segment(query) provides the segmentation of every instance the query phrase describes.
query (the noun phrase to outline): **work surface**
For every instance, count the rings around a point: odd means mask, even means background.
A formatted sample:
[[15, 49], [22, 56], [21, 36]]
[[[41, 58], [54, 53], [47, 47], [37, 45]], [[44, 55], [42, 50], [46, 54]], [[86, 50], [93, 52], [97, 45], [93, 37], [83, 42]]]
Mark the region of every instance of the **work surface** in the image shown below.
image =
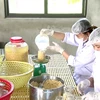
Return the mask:
[[[64, 57], [62, 55], [58, 54], [53, 54], [55, 55], [50, 55], [50, 57], [51, 57], [49, 61], [46, 65], [47, 73], [53, 76], [55, 76], [59, 77], [63, 79], [66, 86], [71, 85], [72, 86], [76, 86], [76, 85], [72, 76], [69, 66], [68, 66], [66, 61]], [[12, 97], [11, 95], [11, 100], [29, 100], [29, 92], [28, 85], [25, 85], [25, 86], [21, 88], [18, 90], [14, 91]], [[31, 56], [33, 55], [30, 55], [29, 58], [29, 63], [30, 63], [34, 65], [34, 63], [32, 61]], [[80, 95], [76, 92], [78, 91], [75, 91], [75, 95], [78, 96]]]

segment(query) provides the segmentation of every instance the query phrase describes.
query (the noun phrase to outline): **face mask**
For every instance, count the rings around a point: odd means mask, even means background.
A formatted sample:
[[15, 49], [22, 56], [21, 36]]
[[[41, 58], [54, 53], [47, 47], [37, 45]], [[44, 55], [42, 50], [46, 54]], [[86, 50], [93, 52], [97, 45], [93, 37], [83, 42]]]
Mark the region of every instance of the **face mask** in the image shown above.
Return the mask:
[[100, 63], [100, 51], [96, 51], [95, 49], [95, 52], [96, 60], [99, 60]]
[[80, 44], [81, 43], [83, 43], [83, 38], [81, 38], [75, 37], [77, 38], [77, 42]]

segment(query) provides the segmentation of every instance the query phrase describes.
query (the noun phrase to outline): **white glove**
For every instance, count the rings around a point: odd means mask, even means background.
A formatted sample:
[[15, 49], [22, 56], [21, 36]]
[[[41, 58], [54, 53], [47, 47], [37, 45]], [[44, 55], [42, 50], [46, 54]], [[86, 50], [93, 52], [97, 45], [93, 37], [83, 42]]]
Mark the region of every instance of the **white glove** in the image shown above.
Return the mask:
[[100, 93], [94, 92], [88, 92], [87, 94], [82, 96], [82, 100], [100, 100]]
[[40, 34], [42, 34], [43, 36], [43, 34], [52, 36], [54, 34], [54, 30], [46, 29], [41, 29]]
[[90, 85], [90, 81], [87, 79], [86, 79], [82, 81], [77, 85], [77, 90], [80, 94], [84, 94], [84, 92]]
[[50, 49], [50, 50], [58, 52], [62, 54], [62, 52], [65, 50], [57, 44], [58, 43], [52, 42], [54, 45], [55, 46], [50, 46], [46, 49]]

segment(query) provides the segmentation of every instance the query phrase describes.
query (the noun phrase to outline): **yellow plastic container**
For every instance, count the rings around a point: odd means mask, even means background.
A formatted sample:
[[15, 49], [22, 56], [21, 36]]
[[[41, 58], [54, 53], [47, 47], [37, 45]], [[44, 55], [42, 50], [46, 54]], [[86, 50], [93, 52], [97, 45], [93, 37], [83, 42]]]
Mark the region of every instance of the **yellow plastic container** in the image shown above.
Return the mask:
[[0, 78], [2, 78], [6, 79], [10, 81], [14, 84], [15, 89], [18, 89], [22, 87], [27, 84], [28, 80], [31, 78], [33, 71], [34, 68], [33, 65], [30, 64], [26, 62], [14, 61], [3, 61], [5, 62], [0, 62]]

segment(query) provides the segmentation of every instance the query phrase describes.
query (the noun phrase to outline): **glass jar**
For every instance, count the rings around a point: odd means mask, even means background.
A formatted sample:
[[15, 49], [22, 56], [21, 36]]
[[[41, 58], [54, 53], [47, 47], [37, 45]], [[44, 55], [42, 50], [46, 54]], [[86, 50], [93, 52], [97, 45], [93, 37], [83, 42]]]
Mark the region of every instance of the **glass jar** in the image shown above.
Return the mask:
[[21, 38], [23, 37], [17, 36], [13, 37], [11, 37], [9, 42], [5, 45], [5, 57], [7, 61], [19, 61], [28, 62], [28, 46], [26, 42]]
[[75, 96], [74, 89], [75, 91], [75, 86], [70, 85], [66, 85], [68, 86], [64, 87], [64, 92], [63, 96], [64, 100], [75, 100]]

